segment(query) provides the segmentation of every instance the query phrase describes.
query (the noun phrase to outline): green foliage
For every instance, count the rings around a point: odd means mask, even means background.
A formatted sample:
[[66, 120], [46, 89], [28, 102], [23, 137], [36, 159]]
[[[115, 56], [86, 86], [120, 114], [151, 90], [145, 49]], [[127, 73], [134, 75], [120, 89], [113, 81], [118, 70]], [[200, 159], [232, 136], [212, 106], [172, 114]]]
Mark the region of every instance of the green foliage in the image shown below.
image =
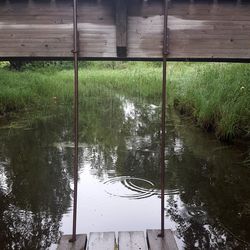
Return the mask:
[[6, 61], [0, 61], [0, 70], [1, 68], [5, 68], [9, 67], [10, 63]]
[[[0, 114], [5, 114], [10, 112], [14, 112], [25, 109], [43, 109], [55, 105], [68, 105], [73, 103], [73, 77], [72, 62], [54, 63], [44, 63], [42, 66], [40, 62], [27, 64], [22, 71], [16, 71], [0, 68], [0, 86], [1, 90], [0, 95]], [[104, 93], [109, 94], [111, 89], [115, 90], [124, 94], [135, 96], [140, 96], [143, 98], [156, 98], [160, 93], [159, 85], [161, 81], [158, 68], [148, 68], [145, 75], [145, 68], [138, 65], [132, 67], [123, 63], [115, 62], [111, 68], [109, 62], [103, 63], [81, 62], [79, 73], [79, 89], [80, 99], [94, 96], [98, 96], [98, 93]]]
[[213, 130], [220, 139], [225, 140], [230, 140], [237, 136], [249, 135], [250, 129], [249, 125], [250, 123], [249, 95], [250, 87], [250, 66], [246, 64], [234, 64], [216, 63], [212, 64], [204, 63], [193, 63], [191, 64], [175, 64], [172, 69], [171, 88], [173, 92], [172, 101], [174, 104], [181, 112], [190, 114], [196, 119], [198, 124], [208, 130]]
[[[250, 66], [246, 64], [230, 64], [216, 63], [212, 64], [204, 63], [169, 63], [168, 68], [168, 100], [169, 104], [174, 106], [183, 113], [193, 116], [199, 125], [209, 131], [214, 131], [219, 138], [225, 140], [231, 140], [235, 137], [242, 136], [249, 136], [250, 132], [250, 112], [249, 108], [250, 72]], [[13, 71], [8, 71], [6, 63], [0, 65], [0, 114], [27, 109], [46, 109], [49, 107], [71, 105], [73, 102], [73, 66], [72, 62], [31, 62], [25, 64], [21, 72]], [[154, 103], [159, 104], [161, 97], [161, 92], [162, 72], [161, 63], [143, 62], [115, 62], [111, 61], [103, 62], [84, 61], [79, 63], [79, 87], [80, 101], [89, 97], [97, 97], [99, 93], [110, 95], [115, 93], [129, 97], [147, 98]]]

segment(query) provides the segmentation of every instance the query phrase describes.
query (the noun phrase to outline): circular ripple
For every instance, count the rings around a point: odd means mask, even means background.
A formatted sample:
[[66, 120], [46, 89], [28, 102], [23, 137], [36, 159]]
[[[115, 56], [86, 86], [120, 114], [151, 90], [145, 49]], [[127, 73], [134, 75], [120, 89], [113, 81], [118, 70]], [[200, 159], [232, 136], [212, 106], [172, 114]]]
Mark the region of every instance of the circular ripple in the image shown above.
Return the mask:
[[142, 199], [150, 197], [156, 194], [156, 192], [154, 188], [154, 183], [150, 181], [140, 178], [131, 177], [127, 176], [119, 176], [121, 177], [117, 177], [107, 180], [107, 181], [103, 183], [106, 185], [105, 190], [110, 195], [124, 198], [135, 199]]

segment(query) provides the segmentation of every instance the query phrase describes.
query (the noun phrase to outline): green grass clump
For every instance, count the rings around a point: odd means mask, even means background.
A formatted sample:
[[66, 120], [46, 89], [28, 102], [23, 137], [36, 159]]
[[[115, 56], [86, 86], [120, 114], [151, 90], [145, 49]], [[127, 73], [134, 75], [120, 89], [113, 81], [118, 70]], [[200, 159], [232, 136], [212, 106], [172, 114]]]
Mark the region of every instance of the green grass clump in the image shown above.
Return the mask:
[[161, 90], [161, 78], [160, 69], [156, 67], [137, 67], [131, 67], [116, 69], [105, 68], [99, 69], [95, 69], [89, 68], [85, 69], [81, 69], [79, 74], [81, 82], [82, 92], [87, 90], [98, 91], [107, 91], [111, 90], [121, 94], [126, 95], [132, 97], [136, 97], [147, 98], [152, 100], [156, 99], [159, 101]]
[[[73, 103], [73, 71], [68, 62], [65, 68], [59, 64], [52, 64], [48, 67], [40, 67], [28, 64], [22, 71], [11, 71], [6, 68], [0, 68], [0, 115], [12, 112], [16, 112], [25, 109], [46, 109], [54, 105], [69, 105]], [[80, 102], [84, 98], [108, 95], [115, 92], [125, 95], [146, 98], [154, 98], [159, 100], [161, 80], [161, 77], [159, 73], [160, 69], [156, 67], [147, 67], [147, 63], [142, 67], [135, 64], [130, 64], [126, 65], [122, 63], [109, 64], [104, 66], [96, 63], [89, 63], [80, 68], [79, 73], [79, 90]]]
[[177, 109], [194, 117], [199, 125], [205, 129], [214, 131], [219, 138], [223, 140], [231, 140], [235, 137], [249, 135], [250, 131], [250, 101], [249, 97], [250, 89], [250, 65], [244, 64], [236, 64], [216, 63], [212, 64], [204, 63], [193, 63], [191, 64], [177, 64], [172, 68], [171, 77], [172, 101]]
[[[223, 140], [231, 140], [236, 137], [250, 135], [250, 111], [249, 107], [250, 73], [250, 65], [246, 64], [206, 63], [169, 63], [168, 68], [168, 97], [169, 104], [174, 106], [183, 113], [193, 116], [198, 124], [205, 129], [214, 131], [218, 137]], [[21, 71], [10, 71], [7, 67], [8, 63], [2, 63], [0, 69], [0, 115], [26, 109], [47, 109], [56, 106], [72, 105], [73, 101], [73, 67], [72, 62], [62, 63], [58, 62], [46, 63], [26, 63], [23, 67]], [[149, 100], [158, 104], [160, 103], [161, 95], [162, 72], [161, 63], [141, 63], [132, 62], [128, 63], [120, 62], [80, 62], [79, 79], [79, 89], [80, 101], [90, 97], [108, 96], [116, 94], [129, 97], [135, 97]]]
[[4, 114], [10, 112], [14, 112], [19, 111], [25, 109], [43, 109], [55, 103], [58, 97], [60, 98], [59, 100], [63, 103], [67, 102], [70, 96], [72, 91], [71, 82], [71, 73], [65, 71], [59, 72], [50, 72], [46, 74], [39, 72], [26, 71], [22, 72], [9, 71], [5, 69], [0, 69], [0, 114]]

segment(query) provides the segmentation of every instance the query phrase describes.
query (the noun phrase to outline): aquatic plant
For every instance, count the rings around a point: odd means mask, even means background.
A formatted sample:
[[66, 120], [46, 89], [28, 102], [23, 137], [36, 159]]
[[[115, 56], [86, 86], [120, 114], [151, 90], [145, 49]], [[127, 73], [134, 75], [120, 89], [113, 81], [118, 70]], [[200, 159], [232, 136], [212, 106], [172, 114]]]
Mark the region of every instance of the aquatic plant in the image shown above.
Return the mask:
[[[214, 131], [218, 138], [229, 141], [236, 137], [244, 137], [249, 138], [250, 132], [250, 111], [249, 107], [250, 73], [250, 66], [246, 64], [206, 63], [169, 63], [168, 68], [168, 100], [169, 106], [173, 106], [183, 114], [192, 116], [198, 125], [209, 131]], [[54, 62], [50, 63], [46, 62], [41, 64], [33, 63], [27, 64], [20, 72], [9, 70], [5, 67], [0, 68], [0, 115], [23, 110], [41, 109], [46, 110], [51, 110], [51, 107], [66, 106], [71, 106], [73, 97], [73, 67], [71, 62], [63, 63]], [[161, 94], [161, 85], [162, 69], [160, 63], [144, 62], [80, 62], [79, 81], [80, 104], [83, 99], [105, 95], [114, 95], [115, 93], [131, 97], [144, 98], [155, 104], [160, 104]]]

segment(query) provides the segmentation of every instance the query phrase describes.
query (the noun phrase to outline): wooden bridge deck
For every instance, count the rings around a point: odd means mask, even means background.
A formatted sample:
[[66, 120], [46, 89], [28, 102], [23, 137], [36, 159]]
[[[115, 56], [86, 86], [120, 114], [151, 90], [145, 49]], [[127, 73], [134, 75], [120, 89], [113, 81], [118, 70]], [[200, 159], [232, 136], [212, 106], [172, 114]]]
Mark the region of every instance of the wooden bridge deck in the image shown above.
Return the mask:
[[178, 248], [172, 231], [168, 229], [165, 231], [165, 235], [164, 239], [157, 237], [160, 232], [159, 230], [147, 230], [145, 239], [144, 232], [137, 231], [131, 232], [119, 232], [117, 243], [116, 241], [115, 232], [108, 232], [90, 233], [88, 240], [87, 240], [87, 234], [77, 235], [77, 241], [74, 243], [70, 243], [69, 240], [72, 237], [69, 235], [64, 235], [61, 239], [57, 249], [60, 250], [85, 250], [83, 249], [92, 250], [117, 250], [115, 249], [124, 250], [178, 250]]
[[[78, 6], [79, 58], [97, 60], [109, 59], [138, 60], [162, 60], [162, 53], [164, 24], [163, 7], [163, 0], [80, 0]], [[250, 1], [226, 0], [221, 1], [213, 0], [202, 0], [198, 1], [186, 0], [169, 0], [168, 15], [168, 60], [200, 59], [207, 60], [217, 60], [222, 59], [230, 61], [237, 59], [250, 59]], [[10, 0], [0, 0], [0, 60], [12, 58], [68, 59], [72, 58], [73, 39], [72, 0]]]

